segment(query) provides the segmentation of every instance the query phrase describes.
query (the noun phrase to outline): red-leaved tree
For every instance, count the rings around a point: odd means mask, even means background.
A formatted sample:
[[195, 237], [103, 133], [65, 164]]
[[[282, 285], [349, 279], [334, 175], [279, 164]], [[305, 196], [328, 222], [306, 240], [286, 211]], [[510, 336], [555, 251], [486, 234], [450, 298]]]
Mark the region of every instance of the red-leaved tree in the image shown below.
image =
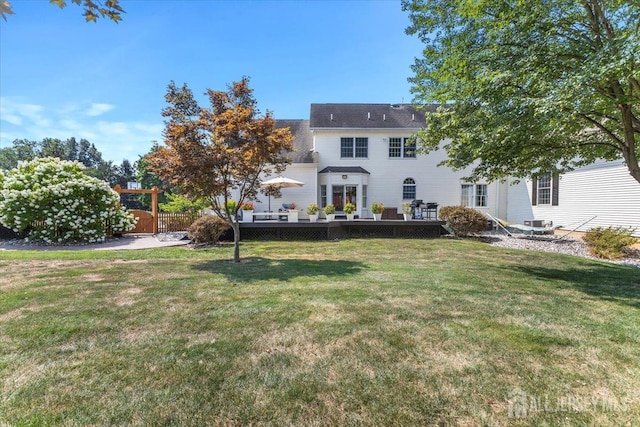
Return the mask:
[[[169, 105], [161, 112], [165, 118], [164, 145], [147, 157], [151, 170], [164, 180], [181, 189], [188, 197], [205, 198], [210, 201], [213, 210], [231, 226], [234, 232], [234, 262], [240, 262], [239, 244], [240, 234], [238, 211], [242, 202], [255, 199], [260, 189], [260, 177], [282, 172], [290, 162], [288, 154], [293, 148], [293, 136], [288, 128], [277, 128], [271, 112], [261, 115], [257, 108], [247, 76], [234, 83], [225, 91], [207, 90], [210, 104], [209, 108], [200, 107], [186, 84], [179, 88], [172, 81], [169, 85], [165, 98]], [[232, 192], [237, 196], [237, 200], [231, 201]]]

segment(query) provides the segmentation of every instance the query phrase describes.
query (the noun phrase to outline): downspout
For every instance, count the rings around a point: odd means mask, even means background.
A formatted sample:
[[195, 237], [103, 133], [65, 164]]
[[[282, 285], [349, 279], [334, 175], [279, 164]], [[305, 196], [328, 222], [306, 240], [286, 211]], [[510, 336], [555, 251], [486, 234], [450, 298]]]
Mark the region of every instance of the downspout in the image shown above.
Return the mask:
[[496, 195], [495, 199], [496, 199], [495, 203], [494, 216], [499, 217], [501, 216], [500, 211], [500, 202], [499, 204], [500, 199], [501, 187], [501, 183], [498, 181], [496, 184]]

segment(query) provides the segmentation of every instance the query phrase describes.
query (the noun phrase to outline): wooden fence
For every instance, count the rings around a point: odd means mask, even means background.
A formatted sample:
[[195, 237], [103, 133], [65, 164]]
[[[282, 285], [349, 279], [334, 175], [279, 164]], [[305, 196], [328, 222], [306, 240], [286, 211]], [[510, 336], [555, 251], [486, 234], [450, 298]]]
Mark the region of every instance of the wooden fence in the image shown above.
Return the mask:
[[[178, 232], [187, 231], [190, 225], [196, 220], [202, 216], [202, 213], [176, 213], [158, 212], [158, 233], [169, 232]], [[20, 236], [8, 229], [1, 227], [0, 230], [0, 238], [15, 238]], [[44, 221], [34, 221], [29, 228], [41, 228], [48, 227]], [[107, 237], [113, 235], [109, 221], [105, 223]], [[151, 233], [151, 231], [137, 231], [135, 229], [130, 232], [144, 232]]]
[[190, 225], [203, 215], [200, 213], [176, 213], [158, 212], [158, 233], [169, 232], [174, 232], [187, 231]]

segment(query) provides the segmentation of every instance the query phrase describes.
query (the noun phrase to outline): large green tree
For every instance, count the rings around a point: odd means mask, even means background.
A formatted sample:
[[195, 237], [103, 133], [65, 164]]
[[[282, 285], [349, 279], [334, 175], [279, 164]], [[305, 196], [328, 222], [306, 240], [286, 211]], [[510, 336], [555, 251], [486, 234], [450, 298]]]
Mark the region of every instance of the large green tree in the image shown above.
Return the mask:
[[[70, 2], [83, 8], [83, 15], [86, 21], [91, 21], [96, 22], [98, 18], [107, 18], [117, 23], [122, 20], [122, 14], [125, 12], [120, 5], [120, 0], [49, 0], [50, 3], [63, 9]], [[8, 0], [0, 0], [0, 16], [6, 21], [6, 16], [15, 14], [11, 4]]]
[[17, 154], [13, 148], [9, 147], [0, 148], [0, 175], [3, 170], [8, 170], [12, 169], [16, 167], [19, 159], [18, 160]]
[[439, 103], [445, 105], [429, 117], [429, 126], [417, 135], [425, 151], [439, 149], [443, 139], [452, 139], [443, 145], [449, 158], [443, 163], [456, 169], [473, 166], [472, 178], [500, 179], [508, 176], [525, 177], [547, 172], [567, 170], [602, 159], [623, 159], [633, 177], [640, 183], [640, 5], [637, 1], [605, 0], [552, 0], [538, 1], [508, 0], [404, 0], [402, 4], [412, 23], [407, 32], [418, 36], [425, 45], [422, 58], [417, 59], [413, 67], [412, 88], [417, 104]]
[[136, 166], [132, 164], [125, 158], [119, 166], [111, 161], [104, 161], [101, 153], [94, 144], [84, 139], [77, 140], [73, 137], [65, 140], [54, 138], [45, 138], [40, 141], [24, 139], [17, 139], [13, 141], [13, 146], [0, 149], [0, 170], [8, 170], [17, 167], [18, 161], [30, 161], [36, 158], [54, 157], [64, 160], [78, 161], [86, 167], [85, 173], [91, 176], [107, 182], [112, 186], [119, 184], [125, 188], [128, 181], [136, 181]]
[[[17, 139], [13, 141], [12, 146], [4, 148], [8, 161], [5, 163], [0, 163], [0, 169], [10, 169], [16, 166], [18, 160], [32, 160], [37, 157], [57, 157], [63, 160], [76, 160], [82, 163], [88, 168], [97, 168], [103, 161], [101, 152], [91, 143], [85, 139], [82, 139], [78, 142], [74, 137], [64, 140], [48, 137], [39, 141], [24, 139]], [[11, 164], [10, 159], [14, 159], [16, 164]]]
[[[158, 203], [167, 203], [168, 201], [166, 196], [168, 192], [172, 192], [172, 186], [167, 182], [163, 182], [161, 178], [150, 169], [147, 157], [153, 155], [160, 147], [155, 140], [154, 143], [148, 153], [143, 156], [139, 156], [138, 160], [134, 164], [136, 171], [136, 181], [140, 184], [143, 189], [150, 189], [155, 186], [163, 190], [164, 192], [158, 195]], [[151, 209], [151, 194], [140, 194], [136, 197], [142, 206], [149, 210]]]
[[[260, 189], [261, 177], [283, 171], [290, 162], [288, 154], [292, 149], [293, 136], [288, 128], [275, 128], [275, 120], [270, 112], [261, 115], [257, 108], [257, 103], [249, 86], [249, 80], [245, 77], [240, 82], [235, 82], [225, 91], [208, 90], [209, 108], [200, 107], [186, 84], [179, 89], [172, 81], [169, 85], [165, 98], [169, 106], [164, 109], [162, 114], [166, 119], [164, 134], [165, 145], [146, 156], [150, 169], [164, 180], [179, 188], [186, 197], [193, 199], [206, 199], [216, 213], [233, 228], [235, 245], [234, 261], [239, 262], [239, 234], [238, 211], [242, 202], [255, 199]], [[232, 202], [232, 193], [238, 198]]]

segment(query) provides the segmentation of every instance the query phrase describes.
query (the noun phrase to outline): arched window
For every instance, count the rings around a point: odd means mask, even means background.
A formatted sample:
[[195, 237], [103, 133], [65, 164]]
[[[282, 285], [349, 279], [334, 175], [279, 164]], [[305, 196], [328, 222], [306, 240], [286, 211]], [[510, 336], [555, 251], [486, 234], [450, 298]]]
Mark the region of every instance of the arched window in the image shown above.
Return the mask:
[[416, 184], [414, 179], [412, 178], [406, 178], [403, 183], [403, 189], [402, 196], [403, 200], [412, 200], [416, 199]]

